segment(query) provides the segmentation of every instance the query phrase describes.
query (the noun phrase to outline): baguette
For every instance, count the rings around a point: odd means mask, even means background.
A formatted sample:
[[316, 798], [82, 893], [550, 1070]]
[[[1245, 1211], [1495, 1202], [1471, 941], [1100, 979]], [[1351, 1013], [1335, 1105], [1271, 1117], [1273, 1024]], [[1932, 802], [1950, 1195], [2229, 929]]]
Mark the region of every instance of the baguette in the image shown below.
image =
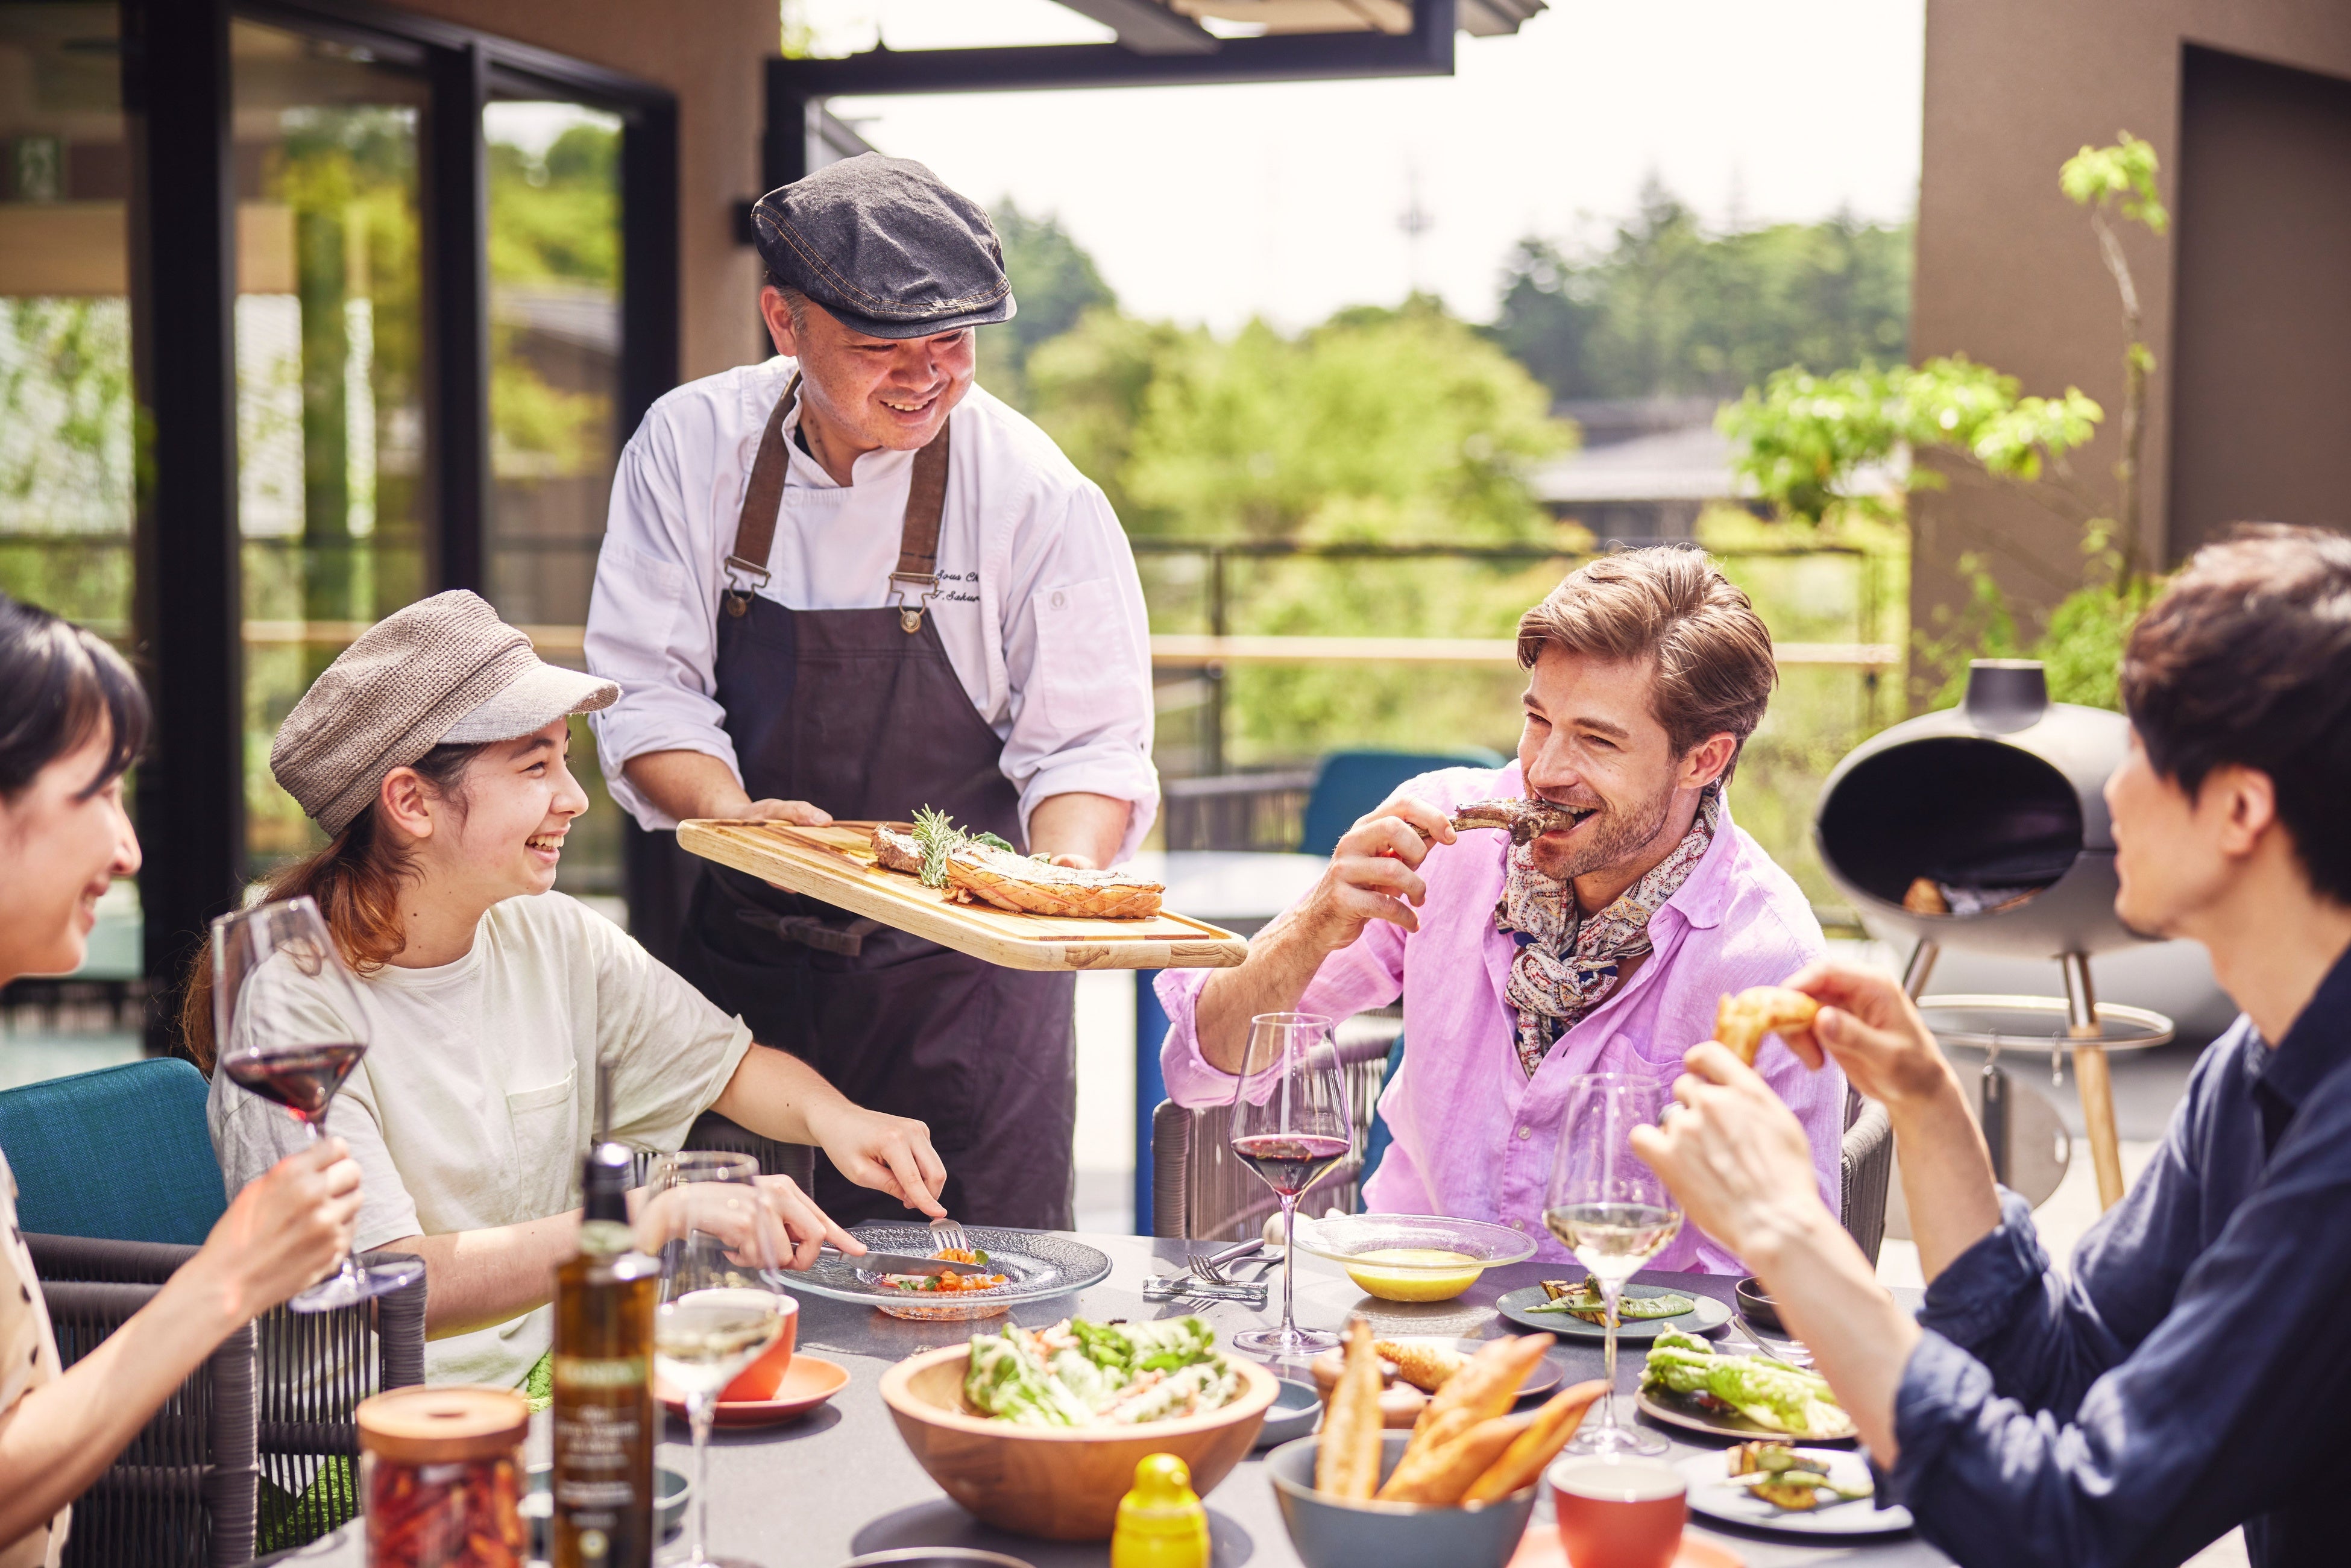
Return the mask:
[[1514, 1403], [1519, 1386], [1557, 1342], [1546, 1333], [1497, 1340], [1481, 1350], [1468, 1364], [1437, 1391], [1416, 1428], [1416, 1437], [1438, 1417], [1454, 1409], [1470, 1409], [1480, 1421], [1507, 1414]]
[[1367, 1320], [1357, 1318], [1349, 1324], [1344, 1368], [1330, 1401], [1316, 1457], [1316, 1490], [1344, 1501], [1371, 1500], [1378, 1484], [1383, 1440], [1379, 1359], [1373, 1346], [1373, 1331]]
[[1381, 1500], [1441, 1507], [1457, 1506], [1479, 1478], [1535, 1424], [1538, 1416], [1532, 1413], [1480, 1419], [1447, 1442], [1429, 1446], [1416, 1460], [1402, 1462], [1377, 1495]]
[[1579, 1427], [1591, 1405], [1607, 1391], [1608, 1384], [1599, 1379], [1564, 1388], [1534, 1412], [1530, 1425], [1515, 1437], [1508, 1448], [1472, 1483], [1460, 1500], [1466, 1503], [1501, 1500], [1535, 1482]]

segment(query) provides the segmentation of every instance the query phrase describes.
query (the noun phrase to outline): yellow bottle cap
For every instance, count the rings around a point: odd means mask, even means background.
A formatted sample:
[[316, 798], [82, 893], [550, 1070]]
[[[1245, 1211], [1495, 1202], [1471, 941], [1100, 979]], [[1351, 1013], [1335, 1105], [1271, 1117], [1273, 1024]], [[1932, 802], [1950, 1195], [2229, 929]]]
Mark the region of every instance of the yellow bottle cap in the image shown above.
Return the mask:
[[1188, 1468], [1180, 1457], [1167, 1453], [1149, 1454], [1137, 1464], [1133, 1489], [1123, 1498], [1118, 1510], [1117, 1530], [1121, 1534], [1157, 1536], [1190, 1535], [1205, 1529], [1205, 1509], [1192, 1488]]

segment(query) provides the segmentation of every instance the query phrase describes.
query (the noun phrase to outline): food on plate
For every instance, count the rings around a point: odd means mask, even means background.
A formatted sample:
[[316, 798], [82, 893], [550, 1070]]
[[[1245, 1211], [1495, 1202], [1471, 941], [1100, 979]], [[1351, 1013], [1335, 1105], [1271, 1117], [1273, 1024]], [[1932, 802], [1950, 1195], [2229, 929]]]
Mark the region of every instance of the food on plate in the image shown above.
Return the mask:
[[1853, 1426], [1823, 1377], [1769, 1357], [1719, 1354], [1703, 1341], [1675, 1330], [1660, 1333], [1648, 1354], [1641, 1385], [1645, 1391], [1662, 1391], [1707, 1408], [1734, 1412], [1761, 1426], [1800, 1437], [1834, 1437], [1851, 1435]]
[[1454, 1410], [1468, 1410], [1478, 1421], [1506, 1415], [1515, 1401], [1520, 1385], [1557, 1343], [1552, 1335], [1539, 1333], [1498, 1340], [1489, 1343], [1437, 1390], [1415, 1427], [1415, 1444], [1422, 1442], [1438, 1420]]
[[1532, 1421], [1461, 1497], [1464, 1503], [1496, 1500], [1534, 1483], [1573, 1436], [1591, 1405], [1607, 1389], [1604, 1381], [1590, 1380], [1560, 1391], [1532, 1414]]
[[1501, 829], [1508, 831], [1514, 844], [1523, 845], [1546, 831], [1571, 828], [1589, 813], [1593, 808], [1570, 808], [1540, 799], [1492, 800], [1468, 803], [1458, 809], [1450, 821], [1456, 830]]
[[1782, 987], [1752, 987], [1733, 996], [1724, 995], [1719, 1002], [1714, 1038], [1738, 1054], [1743, 1062], [1752, 1067], [1764, 1037], [1769, 1034], [1810, 1026], [1818, 1011], [1818, 1002], [1804, 993]]
[[[883, 1273], [877, 1281], [887, 1287], [906, 1291], [954, 1293], [991, 1290], [1010, 1282], [1008, 1274], [992, 1272], [961, 1275], [951, 1273], [934, 1275]], [[929, 1254], [934, 1260], [961, 1263], [983, 1268], [990, 1261], [985, 1250], [946, 1249]]]
[[[1587, 1274], [1582, 1281], [1541, 1281], [1548, 1301], [1521, 1309], [1528, 1313], [1561, 1313], [1604, 1326], [1605, 1304], [1596, 1279]], [[1693, 1297], [1666, 1291], [1654, 1296], [1620, 1295], [1618, 1322], [1652, 1320], [1686, 1314], [1697, 1309]]]
[[[1824, 1458], [1804, 1454], [1786, 1443], [1773, 1440], [1742, 1442], [1728, 1452], [1729, 1484], [1746, 1486], [1754, 1495], [1786, 1511], [1810, 1511], [1842, 1501], [1855, 1500], [1874, 1496], [1874, 1486], [1865, 1481], [1858, 1488], [1841, 1487], [1830, 1479]], [[1822, 1492], [1830, 1494], [1823, 1503]]]
[[1388, 1248], [1370, 1250], [1342, 1260], [1343, 1267], [1359, 1289], [1374, 1297], [1399, 1301], [1438, 1301], [1457, 1297], [1477, 1281], [1485, 1266], [1482, 1260], [1468, 1254], [1444, 1249], [1413, 1248]]
[[1924, 915], [1949, 915], [1952, 911], [1938, 884], [1931, 878], [1917, 877], [1912, 880], [1902, 899], [1902, 906], [1907, 912]]
[[1378, 1404], [1380, 1390], [1379, 1362], [1369, 1321], [1358, 1317], [1349, 1322], [1343, 1371], [1326, 1409], [1322, 1433], [1316, 1455], [1316, 1490], [1340, 1500], [1363, 1500], [1372, 1498], [1379, 1481], [1383, 1427]]
[[1382, 1390], [1378, 1403], [1384, 1429], [1412, 1429], [1428, 1402], [1429, 1396], [1408, 1383], [1399, 1381]]
[[1190, 1316], [1155, 1322], [1108, 1324], [1070, 1319], [1040, 1331], [1010, 1324], [997, 1333], [973, 1335], [964, 1388], [970, 1405], [994, 1418], [1029, 1426], [1071, 1427], [1130, 1425], [1177, 1418], [1221, 1407], [1239, 1395], [1243, 1379], [1214, 1348], [1215, 1333], [1200, 1318]]
[[1395, 1365], [1398, 1377], [1420, 1390], [1432, 1395], [1470, 1364], [1470, 1358], [1450, 1346], [1421, 1341], [1384, 1339], [1375, 1341], [1374, 1348], [1382, 1358]]
[[911, 829], [885, 823], [875, 826], [871, 841], [878, 863], [886, 869], [915, 875], [926, 886], [947, 889], [958, 902], [982, 902], [1018, 913], [1102, 918], [1146, 918], [1160, 913], [1164, 884], [1124, 871], [1084, 871], [1055, 865], [1042, 856], [1023, 856], [1003, 839], [989, 833], [972, 834], [955, 827], [947, 814], [925, 808], [916, 812]]

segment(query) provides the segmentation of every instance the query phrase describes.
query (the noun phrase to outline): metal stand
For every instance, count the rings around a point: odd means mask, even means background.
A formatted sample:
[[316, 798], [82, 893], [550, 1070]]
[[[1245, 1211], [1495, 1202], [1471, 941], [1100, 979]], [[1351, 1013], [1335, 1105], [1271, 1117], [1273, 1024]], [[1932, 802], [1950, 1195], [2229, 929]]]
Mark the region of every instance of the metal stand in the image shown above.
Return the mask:
[[1922, 993], [1939, 956], [1939, 945], [1931, 939], [1921, 937], [1914, 947], [1902, 977], [1904, 993], [1915, 1003]]
[[2086, 956], [2068, 953], [2060, 959], [2065, 984], [2067, 1038], [2072, 1040], [2076, 1076], [2102, 1210], [2113, 1207], [2124, 1192], [2109, 1064], [2102, 1043], [2105, 1031], [2099, 1017]]

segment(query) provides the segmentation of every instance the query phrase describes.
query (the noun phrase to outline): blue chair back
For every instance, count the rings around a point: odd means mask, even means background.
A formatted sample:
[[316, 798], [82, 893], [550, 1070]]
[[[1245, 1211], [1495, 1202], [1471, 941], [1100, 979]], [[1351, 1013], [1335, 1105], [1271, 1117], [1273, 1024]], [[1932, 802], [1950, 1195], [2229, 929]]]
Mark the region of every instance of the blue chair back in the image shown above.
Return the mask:
[[0, 1145], [16, 1176], [18, 1222], [24, 1231], [129, 1241], [201, 1245], [226, 1207], [223, 1182], [205, 1122], [208, 1085], [201, 1073], [186, 1061], [156, 1057], [0, 1092]]
[[1340, 837], [1358, 820], [1384, 802], [1398, 785], [1423, 773], [1451, 767], [1501, 768], [1508, 760], [1499, 753], [1480, 747], [1435, 753], [1375, 750], [1350, 750], [1329, 753], [1322, 760], [1303, 813], [1301, 852], [1322, 856], [1332, 854]]

